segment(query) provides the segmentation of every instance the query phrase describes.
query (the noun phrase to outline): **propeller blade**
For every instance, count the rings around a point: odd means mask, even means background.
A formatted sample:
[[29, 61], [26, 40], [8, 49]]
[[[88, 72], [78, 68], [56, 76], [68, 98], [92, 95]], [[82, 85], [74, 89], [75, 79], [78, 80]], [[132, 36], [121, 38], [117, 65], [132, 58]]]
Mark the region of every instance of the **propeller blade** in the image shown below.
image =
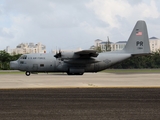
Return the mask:
[[56, 58], [60, 58], [62, 55], [61, 49], [60, 48], [58, 53], [56, 49], [56, 54], [53, 56]]

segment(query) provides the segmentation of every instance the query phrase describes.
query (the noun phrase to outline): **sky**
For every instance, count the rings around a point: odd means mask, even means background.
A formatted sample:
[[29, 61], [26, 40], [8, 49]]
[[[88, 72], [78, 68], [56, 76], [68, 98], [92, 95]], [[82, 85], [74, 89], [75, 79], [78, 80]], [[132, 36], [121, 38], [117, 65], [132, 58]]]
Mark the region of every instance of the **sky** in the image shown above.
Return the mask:
[[107, 42], [107, 37], [108, 35], [111, 42], [127, 41], [133, 28], [135, 24], [138, 20], [145, 20], [148, 28], [149, 37], [154, 37], [160, 38], [160, 0], [0, 0], [0, 50], [5, 50], [6, 46], [10, 46], [10, 48], [15, 48], [18, 44], [23, 43], [29, 43], [31, 42], [36, 44], [40, 42], [46, 46], [48, 53], [52, 50], [59, 49], [71, 50], [80, 48], [85, 49], [89, 49], [93, 45], [96, 39], [100, 39]]

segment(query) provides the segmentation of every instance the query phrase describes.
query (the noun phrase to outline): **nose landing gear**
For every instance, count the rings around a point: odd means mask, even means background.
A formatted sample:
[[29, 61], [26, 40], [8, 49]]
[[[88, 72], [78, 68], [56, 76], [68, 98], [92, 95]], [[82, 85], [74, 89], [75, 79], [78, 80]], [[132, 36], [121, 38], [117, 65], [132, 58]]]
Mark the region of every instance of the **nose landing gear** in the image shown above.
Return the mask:
[[30, 76], [30, 72], [28, 71], [25, 72], [26, 76]]

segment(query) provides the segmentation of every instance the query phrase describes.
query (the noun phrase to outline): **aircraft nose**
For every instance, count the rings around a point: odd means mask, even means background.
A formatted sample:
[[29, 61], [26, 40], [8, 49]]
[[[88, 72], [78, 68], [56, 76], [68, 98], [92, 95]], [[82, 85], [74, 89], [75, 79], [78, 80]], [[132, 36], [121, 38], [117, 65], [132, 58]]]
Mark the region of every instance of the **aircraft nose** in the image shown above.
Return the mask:
[[18, 62], [16, 61], [11, 61], [10, 64], [10, 69], [17, 70], [18, 70]]

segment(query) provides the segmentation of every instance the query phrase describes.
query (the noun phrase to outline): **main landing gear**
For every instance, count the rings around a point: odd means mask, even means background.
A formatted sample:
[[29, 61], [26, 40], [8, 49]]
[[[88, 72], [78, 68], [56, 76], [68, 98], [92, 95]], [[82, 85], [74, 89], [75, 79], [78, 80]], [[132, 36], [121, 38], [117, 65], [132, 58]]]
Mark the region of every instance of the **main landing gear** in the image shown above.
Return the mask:
[[85, 73], [73, 73], [67, 72], [68, 75], [83, 75]]
[[31, 73], [28, 71], [25, 72], [26, 76], [30, 76]]

